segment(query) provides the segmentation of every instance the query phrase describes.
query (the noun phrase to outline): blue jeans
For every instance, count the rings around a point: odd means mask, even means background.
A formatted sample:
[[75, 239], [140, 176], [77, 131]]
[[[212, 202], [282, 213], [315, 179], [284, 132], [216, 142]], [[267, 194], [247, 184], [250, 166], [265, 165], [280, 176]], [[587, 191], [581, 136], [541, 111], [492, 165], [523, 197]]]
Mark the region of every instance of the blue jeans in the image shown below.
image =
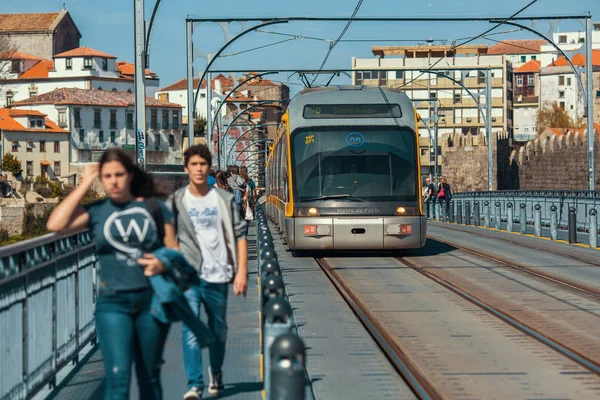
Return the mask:
[[[213, 373], [221, 372], [225, 355], [227, 330], [226, 315], [229, 283], [211, 283], [201, 280], [198, 284], [193, 285], [184, 294], [193, 312], [200, 318], [200, 308], [203, 303], [208, 319], [208, 328], [214, 335], [216, 339], [209, 347], [210, 368]], [[184, 325], [183, 330], [183, 352], [185, 368], [188, 381], [188, 388], [195, 387], [204, 389], [202, 354], [201, 349], [197, 342], [195, 335]]]
[[150, 306], [153, 293], [151, 289], [145, 289], [134, 291], [116, 291], [100, 287], [96, 306], [95, 317], [96, 329], [105, 368], [105, 400], [128, 400], [131, 375], [131, 363], [135, 360], [136, 372], [141, 399], [162, 400], [162, 391], [160, 381], [160, 370], [164, 345], [168, 334], [169, 325], [161, 323], [153, 317], [150, 311]]

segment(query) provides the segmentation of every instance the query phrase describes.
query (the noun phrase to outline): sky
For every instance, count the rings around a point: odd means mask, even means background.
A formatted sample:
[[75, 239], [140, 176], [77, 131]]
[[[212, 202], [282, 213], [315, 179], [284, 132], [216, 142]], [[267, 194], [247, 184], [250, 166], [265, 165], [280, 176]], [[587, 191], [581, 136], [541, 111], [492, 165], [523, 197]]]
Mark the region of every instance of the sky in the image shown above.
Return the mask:
[[[150, 50], [150, 69], [160, 75], [160, 85], [164, 87], [186, 76], [185, 18], [231, 18], [301, 16], [336, 17], [350, 17], [359, 0], [258, 0], [248, 1], [162, 0], [152, 34]], [[250, 33], [228, 47], [212, 66], [211, 70], [319, 69], [328, 51], [330, 40], [335, 40], [343, 30], [346, 22], [295, 22], [262, 28], [267, 32]], [[134, 49], [133, 0], [0, 0], [0, 13], [57, 12], [65, 5], [82, 34], [80, 44], [114, 55], [120, 60], [133, 61]], [[459, 42], [482, 33], [494, 26], [487, 22], [419, 22], [353, 22], [342, 41], [334, 47], [324, 69], [350, 69], [352, 57], [363, 58], [373, 57], [371, 47], [375, 45], [404, 45], [424, 43], [432, 38], [436, 44]], [[357, 17], [508, 17], [527, 5], [531, 0], [364, 0]], [[539, 0], [519, 16], [583, 15], [590, 12], [594, 21], [600, 22], [600, 0]], [[194, 44], [198, 51], [212, 54], [225, 42], [222, 30], [215, 23], [203, 23], [194, 30]], [[501, 25], [492, 32], [494, 40], [535, 38], [530, 34]], [[269, 78], [276, 81], [287, 82], [293, 93], [302, 87], [297, 75], [281, 73]], [[559, 24], [560, 31], [570, 31], [583, 29], [577, 21], [564, 21]], [[149, 20], [156, 0], [145, 0], [146, 19]], [[201, 58], [194, 61], [195, 74], [204, 69], [206, 64]], [[242, 29], [238, 22], [229, 26], [231, 34], [236, 34]], [[347, 84], [350, 80], [343, 76], [334, 79], [332, 83]], [[536, 26], [540, 31], [548, 31], [548, 22], [542, 21]], [[330, 76], [320, 75], [316, 80], [317, 84], [326, 82]], [[473, 42], [494, 45], [493, 41], [481, 38]]]

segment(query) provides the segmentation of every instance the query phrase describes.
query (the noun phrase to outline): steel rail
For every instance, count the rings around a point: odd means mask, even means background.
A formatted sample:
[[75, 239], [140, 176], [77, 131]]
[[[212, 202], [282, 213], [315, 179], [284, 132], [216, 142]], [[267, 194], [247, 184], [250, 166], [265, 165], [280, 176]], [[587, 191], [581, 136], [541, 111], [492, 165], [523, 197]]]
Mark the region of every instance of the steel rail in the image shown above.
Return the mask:
[[531, 328], [517, 319], [512, 317], [480, 299], [477, 298], [464, 291], [455, 285], [435, 274], [403, 258], [398, 257], [394, 258], [400, 263], [415, 271], [468, 301], [493, 315], [509, 325], [523, 332], [568, 358], [595, 373], [600, 375], [600, 364], [596, 361], [592, 360], [552, 339], [540, 332]]
[[398, 345], [384, 327], [344, 282], [343, 280], [330, 264], [324, 258], [315, 258], [316, 261], [348, 304], [371, 335], [395, 368], [401, 375], [418, 397], [423, 400], [428, 399], [442, 399], [442, 397], [434, 387], [412, 362], [409, 357]]
[[[542, 252], [556, 255], [562, 257], [581, 262], [595, 266], [600, 267], [600, 262], [591, 261], [590, 259], [583, 258], [561, 252], [543, 248], [535, 245], [525, 243], [507, 238], [494, 237], [487, 235], [483, 235], [487, 238], [504, 242], [517, 245], [523, 247]], [[448, 230], [466, 233], [474, 234], [475, 233], [459, 229], [441, 223], [434, 226]], [[435, 239], [433, 240], [440, 241], [442, 240]]]
[[438, 242], [461, 250], [468, 253], [491, 260], [511, 268], [519, 270], [542, 279], [564, 286], [568, 288], [596, 298], [600, 298], [600, 289], [593, 286], [574, 281], [567, 278], [557, 276], [553, 274], [545, 273], [538, 271], [531, 267], [519, 265], [510, 261], [496, 256], [492, 256], [480, 251], [471, 249], [442, 239], [435, 238], [434, 240]]

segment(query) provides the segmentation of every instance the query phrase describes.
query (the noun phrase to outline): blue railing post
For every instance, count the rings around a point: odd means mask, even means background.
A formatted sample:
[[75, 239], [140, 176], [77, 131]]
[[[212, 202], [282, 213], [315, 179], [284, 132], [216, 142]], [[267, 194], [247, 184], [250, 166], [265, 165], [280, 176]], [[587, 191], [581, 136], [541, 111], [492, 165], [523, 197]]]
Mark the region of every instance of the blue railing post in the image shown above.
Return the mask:
[[495, 228], [496, 230], [500, 230], [501, 228], [501, 204], [500, 202], [496, 202], [495, 205]]
[[305, 362], [306, 358], [304, 341], [292, 333], [279, 335], [274, 342], [271, 349], [270, 372], [270, 386], [267, 390], [267, 400], [304, 400], [306, 395]]
[[554, 241], [558, 239], [558, 222], [557, 207], [553, 204], [550, 208], [551, 213], [550, 222], [550, 226], [551, 240], [553, 240]]
[[535, 236], [537, 237], [541, 237], [542, 235], [541, 222], [541, 207], [540, 203], [535, 205], [534, 216], [534, 224]]
[[465, 224], [467, 225], [471, 225], [471, 214], [470, 201], [467, 200], [465, 203]]
[[449, 212], [448, 218], [450, 223], [454, 223], [455, 221], [454, 204], [454, 200], [450, 200], [448, 204], [448, 208], [449, 208], [448, 212]]
[[597, 210], [592, 208], [589, 212], [589, 240], [590, 248], [594, 249], [598, 247], [597, 244], [598, 227], [597, 224]]
[[486, 228], [490, 228], [490, 206], [489, 208], [490, 203], [489, 201], [485, 201], [484, 204], [484, 227]]
[[474, 225], [476, 226], [480, 226], [480, 210], [479, 203], [480, 202], [476, 201], [474, 203]]
[[576, 208], [572, 206], [570, 208], [569, 206], [568, 225], [568, 239], [569, 243], [577, 243], [577, 219]]
[[513, 215], [513, 206], [512, 202], [509, 202], [507, 205], [507, 232], [512, 232], [513, 230], [513, 222], [514, 224]]
[[526, 207], [526, 203], [521, 203], [520, 206], [520, 215], [519, 219], [520, 227], [520, 234], [526, 234], [527, 232], [527, 220]]
[[462, 204], [461, 200], [458, 200], [457, 203], [457, 215], [456, 213], [457, 224], [461, 224], [463, 223], [462, 218]]

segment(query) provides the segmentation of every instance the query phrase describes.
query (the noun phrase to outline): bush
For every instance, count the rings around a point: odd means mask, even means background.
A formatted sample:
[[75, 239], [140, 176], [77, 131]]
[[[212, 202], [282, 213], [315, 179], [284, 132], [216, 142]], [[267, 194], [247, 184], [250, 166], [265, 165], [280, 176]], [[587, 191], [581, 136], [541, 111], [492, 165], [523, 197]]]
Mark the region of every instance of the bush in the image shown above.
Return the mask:
[[46, 226], [48, 219], [54, 208], [55, 207], [48, 207], [40, 216], [36, 215], [33, 211], [33, 207], [31, 204], [27, 204], [25, 208], [24, 214], [23, 229], [22, 235], [24, 238], [28, 238], [40, 236], [48, 233]]
[[2, 170], [11, 172], [15, 177], [20, 176], [22, 172], [22, 165], [20, 160], [15, 156], [10, 153], [6, 153], [2, 159]]
[[35, 186], [35, 192], [39, 194], [41, 196], [45, 198], [49, 198], [52, 196], [53, 192], [54, 191], [50, 188], [45, 186]]

